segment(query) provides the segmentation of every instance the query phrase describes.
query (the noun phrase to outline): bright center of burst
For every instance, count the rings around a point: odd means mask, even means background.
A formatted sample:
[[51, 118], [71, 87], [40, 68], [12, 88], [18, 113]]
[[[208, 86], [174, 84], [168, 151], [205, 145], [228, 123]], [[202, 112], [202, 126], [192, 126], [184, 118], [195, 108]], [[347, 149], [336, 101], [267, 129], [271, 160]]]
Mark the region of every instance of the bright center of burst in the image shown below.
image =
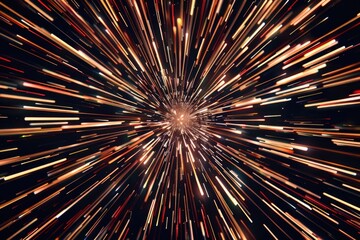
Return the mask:
[[182, 134], [186, 131], [191, 131], [197, 121], [197, 117], [195, 115], [192, 111], [191, 107], [185, 104], [176, 104], [172, 106], [173, 107], [169, 110], [168, 119], [170, 129], [174, 132], [179, 132]]

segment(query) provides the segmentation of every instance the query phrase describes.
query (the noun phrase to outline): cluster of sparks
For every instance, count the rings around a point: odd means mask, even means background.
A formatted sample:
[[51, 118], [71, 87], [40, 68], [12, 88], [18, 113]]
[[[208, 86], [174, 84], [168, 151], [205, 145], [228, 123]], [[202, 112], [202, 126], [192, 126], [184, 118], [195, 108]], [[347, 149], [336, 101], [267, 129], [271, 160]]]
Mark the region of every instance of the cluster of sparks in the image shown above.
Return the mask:
[[360, 131], [358, 114], [360, 101], [360, 50], [360, 11], [350, 3], [334, 0], [304, 1], [288, 0], [238, 1], [175, 1], [111, 0], [88, 1], [70, 0], [21, 0], [0, 2], [1, 29], [0, 130], [0, 234], [2, 239], [176, 239], [359, 239], [360, 227], [360, 167], [359, 163]]

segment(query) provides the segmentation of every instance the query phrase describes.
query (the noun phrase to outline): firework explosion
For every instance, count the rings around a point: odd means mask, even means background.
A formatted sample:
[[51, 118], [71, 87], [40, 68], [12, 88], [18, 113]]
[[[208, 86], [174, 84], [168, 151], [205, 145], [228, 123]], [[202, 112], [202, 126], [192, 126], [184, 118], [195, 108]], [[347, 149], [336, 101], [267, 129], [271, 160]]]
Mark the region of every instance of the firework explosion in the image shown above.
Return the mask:
[[360, 91], [359, 10], [354, 1], [323, 0], [317, 1], [175, 1], [112, 0], [90, 1], [60, 0], [0, 1], [1, 26], [0, 135], [0, 234], [2, 239], [222, 239], [358, 239], [360, 230], [359, 156], [360, 138], [359, 115]]

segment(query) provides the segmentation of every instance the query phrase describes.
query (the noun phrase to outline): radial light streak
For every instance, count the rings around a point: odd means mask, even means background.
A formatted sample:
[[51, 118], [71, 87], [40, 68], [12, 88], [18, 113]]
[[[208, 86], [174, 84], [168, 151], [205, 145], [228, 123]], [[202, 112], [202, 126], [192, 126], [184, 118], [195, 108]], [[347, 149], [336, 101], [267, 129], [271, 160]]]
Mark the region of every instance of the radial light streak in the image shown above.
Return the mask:
[[224, 1], [163, 1], [157, 0], [95, 1], [14, 0], [0, 3], [1, 26], [0, 87], [0, 235], [2, 239], [270, 239], [358, 239], [360, 231], [360, 163], [360, 121], [359, 117], [360, 91], [360, 18], [359, 7], [344, 0], [300, 1]]

